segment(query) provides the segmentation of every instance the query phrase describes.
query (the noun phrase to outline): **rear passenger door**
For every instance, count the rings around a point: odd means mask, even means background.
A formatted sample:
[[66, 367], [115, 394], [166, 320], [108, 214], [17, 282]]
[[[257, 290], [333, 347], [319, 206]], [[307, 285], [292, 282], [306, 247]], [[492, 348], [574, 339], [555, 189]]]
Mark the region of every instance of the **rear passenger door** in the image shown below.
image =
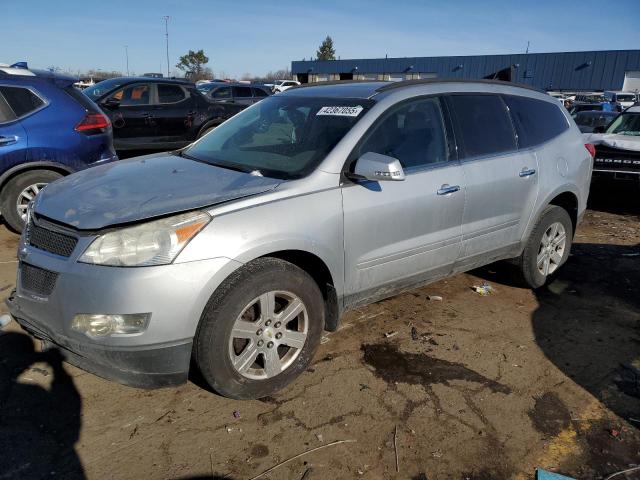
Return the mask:
[[250, 87], [240, 86], [232, 86], [233, 92], [233, 100], [235, 104], [241, 105], [248, 106], [252, 104], [253, 100], [251, 89]]
[[498, 94], [456, 94], [448, 96], [448, 102], [453, 113], [458, 153], [461, 158], [467, 197], [462, 224], [462, 249], [456, 268], [463, 269], [487, 263], [517, 248], [528, 221], [538, 193], [538, 163], [534, 150], [518, 150], [516, 134], [506, 104]]
[[177, 84], [159, 83], [156, 86], [156, 101], [152, 110], [157, 130], [157, 142], [159, 147], [176, 148], [188, 144], [195, 136], [192, 131], [193, 122], [197, 113], [197, 106], [196, 101], [185, 88]]
[[26, 116], [45, 105], [44, 101], [34, 93], [27, 89], [22, 87], [0, 85], [0, 174], [13, 166], [27, 161], [26, 152], [28, 144], [27, 132], [20, 122], [20, 118]]
[[465, 200], [463, 174], [445, 126], [445, 117], [439, 97], [429, 97], [409, 101], [393, 106], [377, 120], [350, 157], [351, 170], [359, 157], [368, 152], [383, 154], [399, 159], [407, 178], [403, 181], [357, 181], [345, 183], [342, 189], [343, 201], [345, 257], [345, 292], [347, 304], [359, 304], [371, 299], [388, 296], [402, 289], [447, 275], [452, 269], [460, 251], [461, 225]]

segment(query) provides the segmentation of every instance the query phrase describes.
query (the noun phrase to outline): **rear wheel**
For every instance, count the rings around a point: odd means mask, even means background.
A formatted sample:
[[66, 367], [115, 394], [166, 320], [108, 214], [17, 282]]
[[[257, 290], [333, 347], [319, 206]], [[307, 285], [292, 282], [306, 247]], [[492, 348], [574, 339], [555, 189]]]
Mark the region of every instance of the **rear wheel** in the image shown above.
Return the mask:
[[572, 222], [566, 210], [558, 206], [550, 205], [544, 211], [530, 235], [522, 255], [518, 259], [519, 268], [522, 280], [531, 288], [538, 288], [547, 283], [548, 279], [554, 276], [559, 268], [566, 262], [572, 245], [573, 231]]
[[32, 170], [17, 175], [10, 180], [4, 187], [0, 200], [0, 206], [2, 214], [9, 227], [15, 231], [20, 232], [24, 228], [28, 204], [32, 201], [42, 188], [43, 188], [49, 183], [62, 177], [59, 173], [49, 170]]
[[214, 390], [225, 396], [240, 399], [260, 398], [274, 393], [290, 383], [309, 366], [319, 342], [324, 323], [324, 306], [322, 294], [314, 280], [305, 272], [291, 263], [276, 258], [261, 258], [250, 263], [227, 279], [211, 299], [204, 312], [194, 342], [194, 358], [204, 378]]

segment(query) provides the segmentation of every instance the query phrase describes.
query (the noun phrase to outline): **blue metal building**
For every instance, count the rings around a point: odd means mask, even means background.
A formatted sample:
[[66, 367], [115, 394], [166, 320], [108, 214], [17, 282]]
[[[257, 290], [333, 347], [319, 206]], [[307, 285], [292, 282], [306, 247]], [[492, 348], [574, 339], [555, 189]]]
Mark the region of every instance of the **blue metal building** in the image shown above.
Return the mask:
[[546, 90], [585, 91], [619, 90], [632, 91], [640, 89], [640, 50], [609, 50], [574, 52], [435, 57], [419, 57], [335, 60], [331, 61], [293, 61], [291, 71], [301, 83], [332, 80], [400, 80], [425, 78], [458, 79], [478, 79], [489, 78], [517, 82]]

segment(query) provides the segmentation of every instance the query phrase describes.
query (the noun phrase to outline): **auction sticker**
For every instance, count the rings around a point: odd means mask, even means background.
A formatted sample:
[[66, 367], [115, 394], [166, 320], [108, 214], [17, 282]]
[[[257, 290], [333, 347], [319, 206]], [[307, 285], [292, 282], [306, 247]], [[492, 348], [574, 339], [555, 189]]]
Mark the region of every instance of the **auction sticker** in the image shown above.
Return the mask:
[[356, 117], [363, 111], [363, 107], [359, 105], [357, 106], [324, 106], [318, 111], [316, 115], [346, 116], [347, 117]]

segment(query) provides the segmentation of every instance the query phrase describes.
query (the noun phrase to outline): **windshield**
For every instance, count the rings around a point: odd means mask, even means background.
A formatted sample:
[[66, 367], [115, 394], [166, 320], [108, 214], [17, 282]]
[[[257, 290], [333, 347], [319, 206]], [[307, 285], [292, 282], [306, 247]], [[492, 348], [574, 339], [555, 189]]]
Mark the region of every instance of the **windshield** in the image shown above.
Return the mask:
[[207, 93], [206, 92], [219, 85], [220, 84], [212, 82], [211, 83], [207, 83], [201, 84], [196, 87], [199, 91]]
[[106, 93], [118, 87], [126, 82], [128, 80], [121, 78], [113, 78], [115, 79], [110, 79], [99, 82], [93, 86], [86, 88], [82, 92], [94, 101], [101, 97]]
[[640, 136], [640, 113], [623, 113], [616, 118], [607, 129], [606, 133], [611, 134], [625, 135], [636, 136]]
[[182, 152], [184, 156], [212, 164], [266, 176], [286, 179], [299, 178], [311, 172], [373, 104], [373, 100], [336, 98], [301, 97], [288, 95], [270, 97], [241, 112], [215, 129], [200, 140]]

